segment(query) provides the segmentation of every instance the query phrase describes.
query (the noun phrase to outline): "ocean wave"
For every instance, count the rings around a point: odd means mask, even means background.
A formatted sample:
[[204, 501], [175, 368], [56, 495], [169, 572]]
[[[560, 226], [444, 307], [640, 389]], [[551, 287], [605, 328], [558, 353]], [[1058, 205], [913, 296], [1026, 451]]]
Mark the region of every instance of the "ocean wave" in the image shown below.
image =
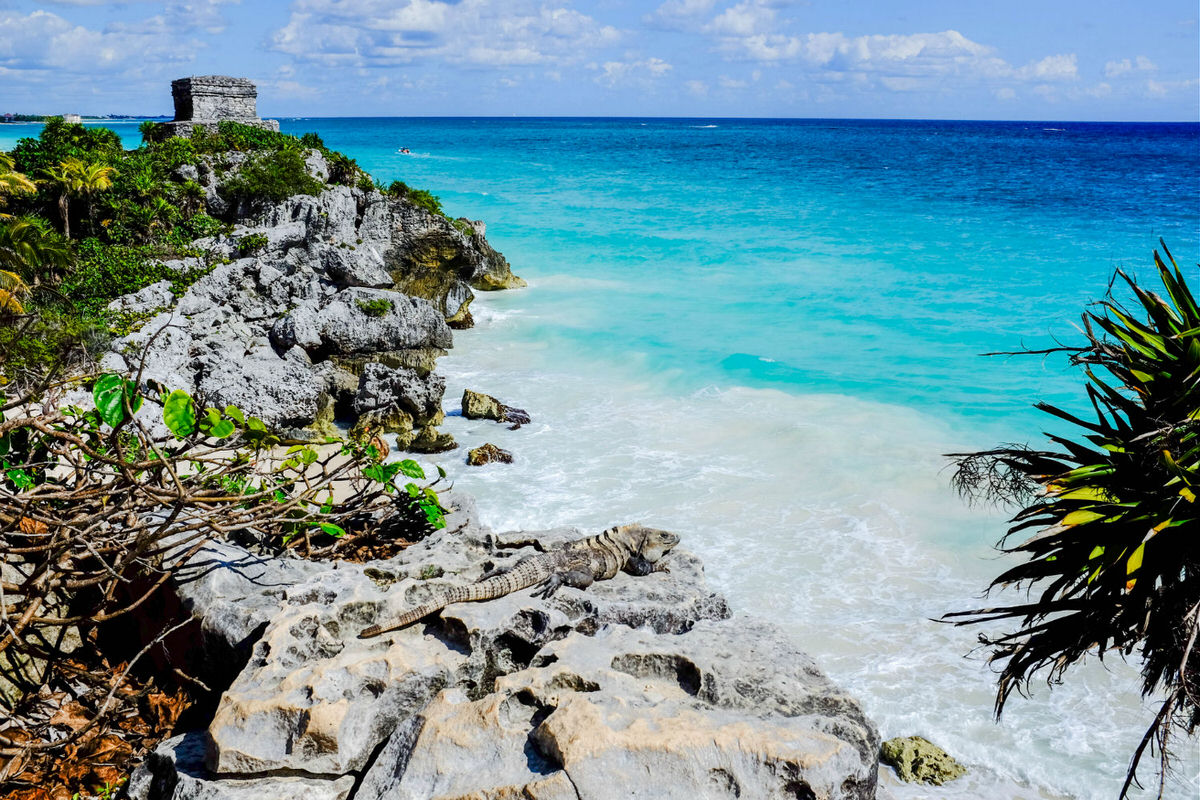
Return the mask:
[[[444, 460], [458, 487], [477, 497], [484, 521], [498, 529], [534, 529], [563, 525], [592, 530], [634, 518], [682, 532], [686, 546], [704, 558], [713, 587], [726, 594], [736, 609], [777, 620], [797, 637], [836, 681], [860, 699], [885, 736], [923, 734], [970, 766], [973, 778], [938, 795], [947, 798], [1091, 797], [1098, 780], [1116, 782], [1124, 760], [1147, 721], [1136, 692], [1136, 671], [1120, 663], [1085, 666], [1052, 692], [1011, 703], [1002, 725], [993, 723], [994, 675], [979, 657], [968, 659], [978, 632], [929, 622], [949, 610], [971, 607], [1000, 566], [991, 545], [1005, 526], [1001, 512], [965, 508], [949, 488], [942, 453], [964, 448], [964, 433], [941, 419], [910, 408], [838, 394], [800, 394], [773, 388], [711, 386], [682, 396], [665, 388], [661, 377], [641, 371], [636, 359], [613, 365], [587, 359], [570, 360], [526, 338], [520, 323], [504, 329], [456, 333], [457, 348], [438, 365], [447, 378], [448, 411], [466, 387], [488, 393], [530, 412], [534, 422], [515, 432], [491, 422], [450, 418], [445, 425], [465, 449], [488, 441], [517, 454], [514, 465], [467, 471], [453, 455]], [[924, 795], [901, 787], [894, 793], [901, 800]]]

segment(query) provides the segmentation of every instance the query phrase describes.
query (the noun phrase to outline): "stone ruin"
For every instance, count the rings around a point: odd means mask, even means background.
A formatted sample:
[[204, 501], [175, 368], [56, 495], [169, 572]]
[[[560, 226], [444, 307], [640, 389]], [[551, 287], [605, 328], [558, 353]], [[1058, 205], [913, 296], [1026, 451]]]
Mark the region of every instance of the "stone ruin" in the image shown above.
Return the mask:
[[175, 109], [175, 119], [165, 124], [171, 135], [187, 137], [196, 125], [215, 129], [218, 122], [226, 120], [274, 131], [279, 131], [278, 121], [259, 119], [256, 107], [257, 90], [253, 82], [244, 78], [211, 75], [181, 78], [172, 82], [172, 92]]

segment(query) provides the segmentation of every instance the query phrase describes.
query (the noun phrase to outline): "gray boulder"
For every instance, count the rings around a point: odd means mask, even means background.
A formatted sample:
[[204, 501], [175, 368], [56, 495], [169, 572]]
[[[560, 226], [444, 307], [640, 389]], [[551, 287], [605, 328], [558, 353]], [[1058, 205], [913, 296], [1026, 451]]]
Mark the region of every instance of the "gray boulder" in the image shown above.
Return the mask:
[[347, 800], [356, 781], [353, 775], [330, 778], [298, 776], [275, 776], [234, 780], [223, 780], [207, 771], [204, 765], [204, 755], [207, 738], [203, 732], [194, 732], [170, 738], [159, 745], [133, 773], [128, 784], [128, 797], [134, 800]]
[[319, 408], [319, 400], [324, 384], [308, 367], [293, 360], [281, 358], [266, 343], [245, 353], [208, 353], [200, 359], [197, 389], [209, 404], [219, 408], [232, 403], [248, 414], [259, 418], [271, 429], [278, 430], [306, 426], [314, 420]]
[[375, 248], [368, 245], [354, 247], [347, 246], [326, 246], [317, 250], [322, 267], [331, 280], [342, 286], [351, 287], [386, 288], [392, 285], [391, 277], [384, 267], [383, 259]]
[[354, 287], [339, 292], [325, 306], [305, 305], [281, 318], [271, 329], [272, 341], [283, 350], [297, 344], [317, 357], [383, 352], [411, 348], [448, 348], [452, 346], [452, 335], [443, 318], [427, 301], [392, 291]]
[[149, 313], [165, 309], [173, 304], [174, 298], [169, 280], [163, 280], [147, 286], [137, 292], [120, 297], [109, 303], [107, 307], [109, 311], [137, 314]]
[[439, 413], [446, 380], [440, 375], [430, 374], [423, 377], [414, 370], [402, 367], [393, 369], [378, 363], [369, 363], [364, 366], [354, 403], [354, 410], [360, 415], [370, 412], [398, 408], [409, 412], [418, 419], [429, 419]]
[[356, 797], [365, 800], [466, 797], [625, 798], [820, 798], [824, 800], [872, 800], [876, 792], [878, 735], [855, 701], [836, 687], [773, 626], [741, 617], [731, 621], [700, 620], [687, 634], [668, 636], [622, 626], [607, 627], [590, 636], [574, 633], [539, 650], [530, 668], [497, 678], [494, 691], [475, 701], [456, 689], [445, 690], [422, 712], [420, 725], [398, 731], [365, 776]]

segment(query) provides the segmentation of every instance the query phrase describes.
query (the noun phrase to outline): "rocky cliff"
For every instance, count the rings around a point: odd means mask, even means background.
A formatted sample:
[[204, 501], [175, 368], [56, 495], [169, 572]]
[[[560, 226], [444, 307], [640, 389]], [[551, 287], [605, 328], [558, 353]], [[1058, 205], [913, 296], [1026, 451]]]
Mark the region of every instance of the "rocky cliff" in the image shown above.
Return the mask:
[[326, 185], [319, 195], [296, 195], [279, 202], [228, 199], [220, 189], [248, 158], [237, 152], [179, 170], [179, 181], [194, 181], [204, 188], [208, 213], [232, 223], [231, 233], [193, 243], [204, 256], [165, 263], [180, 273], [208, 271], [176, 299], [165, 281], [115, 301], [112, 308], [146, 319], [140, 329], [116, 341], [105, 367], [142, 373], [143, 378], [198, 395], [217, 408], [232, 403], [294, 438], [309, 438], [329, 432], [334, 421], [371, 425], [376, 432], [395, 433], [401, 447], [429, 451], [453, 447], [453, 441], [437, 432], [444, 381], [433, 372], [436, 358], [452, 345], [451, 326], [469, 326], [473, 291], [524, 286], [483, 236], [481, 223], [454, 222], [379, 191], [328, 184], [329, 166], [317, 150], [307, 153], [308, 172]]
[[[453, 605], [429, 621], [375, 639], [359, 640], [358, 631], [423, 601], [435, 585], [475, 581], [482, 572], [584, 535], [574, 530], [496, 533], [478, 524], [469, 498], [451, 496], [448, 526], [389, 559], [362, 564], [282, 558], [225, 541], [207, 543], [171, 581], [166, 605], [194, 618], [195, 628], [169, 643], [173, 658], [191, 653], [185, 670], [220, 695], [207, 724], [163, 742], [132, 777], [128, 793], [136, 800], [380, 799], [784, 798], [870, 800], [876, 793], [879, 736], [861, 708], [772, 624], [731, 613], [724, 598], [708, 589], [700, 560], [681, 550], [668, 555], [669, 574], [616, 578], [540, 601], [526, 590], [485, 603]], [[308, 170], [325, 189], [275, 202], [230, 198], [220, 188], [248, 159], [233, 152], [181, 170], [178, 179], [203, 186], [208, 212], [234, 226], [228, 234], [194, 243], [205, 256], [167, 264], [182, 274], [203, 274], [176, 299], [165, 280], [113, 304], [145, 324], [117, 342], [106, 364], [199, 396], [207, 406], [236, 405], [297, 439], [322, 435], [337, 421], [397, 434], [400, 447], [431, 451], [454, 446], [438, 429], [445, 383], [435, 372], [436, 358], [452, 345], [452, 327], [469, 325], [472, 292], [524, 285], [486, 240], [481, 222], [453, 221], [380, 191], [328, 184], [329, 166], [316, 150], [307, 153]]]
[[484, 570], [581, 536], [572, 529], [497, 534], [477, 523], [469, 498], [453, 497], [449, 528], [383, 562], [329, 564], [261, 557], [229, 542], [208, 544], [172, 582], [177, 601], [197, 619], [204, 645], [191, 669], [210, 685], [227, 686], [208, 727], [164, 741], [132, 778], [129, 793], [134, 800], [268, 798], [451, 800], [521, 798], [606, 800], [610, 798], [788, 798], [866, 800], [875, 797], [880, 737], [855, 700], [833, 684], [779, 629], [768, 623], [731, 613], [724, 598], [708, 589], [700, 560], [683, 550], [667, 555], [668, 573], [637, 578], [622, 574], [584, 590], [564, 589], [547, 601], [523, 591], [490, 602], [451, 606], [432, 620], [378, 638], [357, 639], [359, 629], [422, 601], [434, 584], [472, 582]]

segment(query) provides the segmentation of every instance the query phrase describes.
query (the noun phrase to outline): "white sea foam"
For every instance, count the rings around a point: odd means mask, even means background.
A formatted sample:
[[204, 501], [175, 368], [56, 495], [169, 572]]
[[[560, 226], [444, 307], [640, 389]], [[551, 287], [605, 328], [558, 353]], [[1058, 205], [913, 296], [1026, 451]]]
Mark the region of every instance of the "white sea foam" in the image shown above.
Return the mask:
[[[948, 488], [943, 453], [979, 445], [971, 434], [908, 408], [832, 394], [797, 395], [769, 389], [713, 388], [679, 397], [631, 363], [565, 362], [523, 334], [519, 293], [481, 297], [473, 308], [480, 329], [457, 334], [456, 350], [440, 364], [448, 379], [448, 411], [464, 388], [484, 391], [529, 411], [534, 421], [517, 432], [491, 422], [452, 417], [445, 423], [465, 449], [490, 441], [515, 453], [516, 463], [468, 470], [459, 450], [442, 458], [459, 487], [477, 496], [484, 522], [501, 529], [574, 525], [589, 531], [633, 518], [677, 530], [706, 563], [710, 580], [740, 610], [767, 616], [792, 631], [833, 677], [860, 698], [885, 737], [918, 734], [936, 741], [974, 769], [971, 780], [938, 792], [897, 788], [897, 798], [1046, 797], [1107, 798], [1116, 794], [1127, 758], [1152, 714], [1135, 695], [1136, 670], [1114, 659], [1074, 670], [1052, 693], [1035, 686], [1034, 700], [1013, 699], [1000, 725], [992, 721], [994, 677], [980, 657], [963, 658], [975, 645], [977, 631], [930, 622], [947, 611], [979, 606], [979, 593], [1003, 567], [989, 546], [1003, 531], [1002, 514], [966, 508]], [[1019, 791], [1014, 780], [1035, 787]]]

